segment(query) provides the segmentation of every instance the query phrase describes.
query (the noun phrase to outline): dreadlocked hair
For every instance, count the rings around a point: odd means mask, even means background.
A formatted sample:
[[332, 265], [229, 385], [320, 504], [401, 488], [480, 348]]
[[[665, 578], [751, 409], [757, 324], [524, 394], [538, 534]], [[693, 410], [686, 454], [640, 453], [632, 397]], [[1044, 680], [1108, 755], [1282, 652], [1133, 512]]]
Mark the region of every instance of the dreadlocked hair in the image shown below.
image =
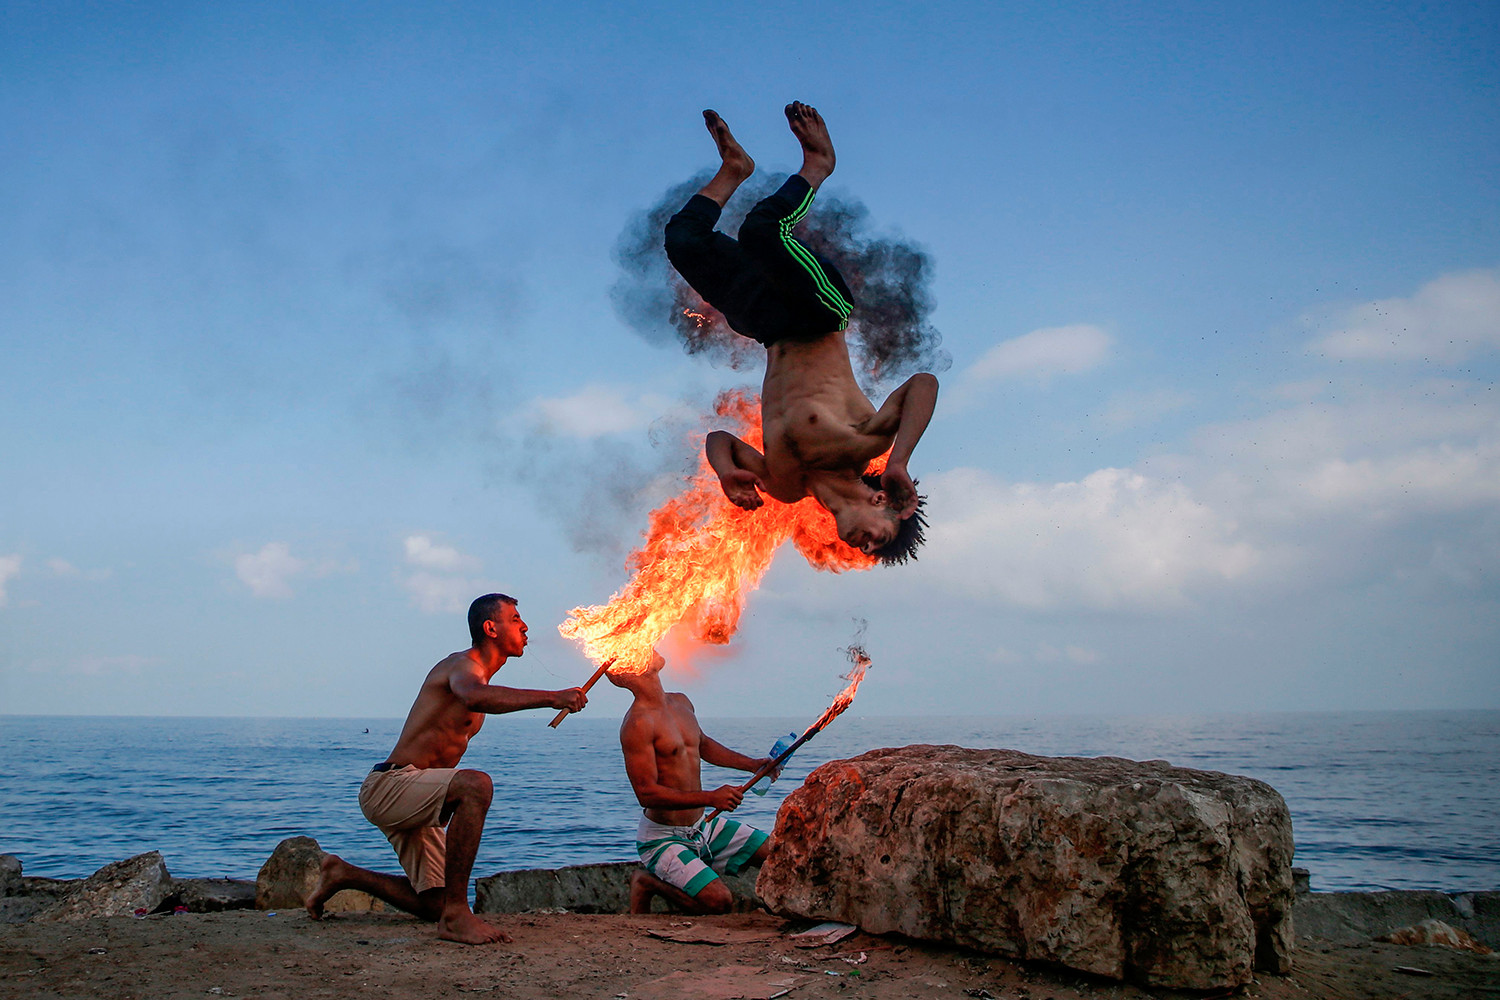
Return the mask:
[[[900, 565], [917, 558], [916, 551], [924, 542], [926, 522], [924, 509], [927, 496], [917, 493], [917, 509], [906, 519], [897, 521], [897, 532], [891, 541], [872, 552], [886, 566]], [[862, 481], [877, 491], [883, 489], [880, 473], [867, 472], [861, 476]], [[913, 479], [913, 486], [918, 485], [919, 481]]]

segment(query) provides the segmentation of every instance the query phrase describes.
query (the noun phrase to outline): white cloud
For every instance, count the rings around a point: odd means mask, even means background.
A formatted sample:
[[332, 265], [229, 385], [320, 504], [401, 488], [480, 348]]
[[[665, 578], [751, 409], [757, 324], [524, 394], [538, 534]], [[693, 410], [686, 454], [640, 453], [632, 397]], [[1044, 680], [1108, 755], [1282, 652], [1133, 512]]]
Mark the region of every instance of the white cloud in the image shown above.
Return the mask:
[[1067, 645], [1060, 649], [1052, 644], [1044, 642], [1038, 645], [1035, 654], [1035, 661], [1039, 663], [1052, 663], [1067, 662], [1079, 665], [1092, 665], [1099, 662], [1100, 656], [1097, 652], [1091, 649], [1074, 645]]
[[9, 580], [19, 575], [23, 562], [23, 558], [19, 553], [7, 556], [0, 556], [0, 607], [6, 606], [8, 599], [6, 587]]
[[932, 503], [944, 513], [935, 522], [921, 561], [937, 578], [974, 596], [1034, 610], [1076, 605], [1099, 608], [1168, 606], [1183, 603], [1192, 587], [1230, 582], [1248, 574], [1262, 558], [1253, 545], [1238, 537], [1236, 525], [1197, 500], [1180, 484], [1160, 482], [1126, 469], [1100, 469], [1080, 481], [1049, 484], [1006, 483], [979, 469], [959, 469], [931, 477]]
[[1151, 423], [1189, 404], [1194, 398], [1189, 394], [1178, 390], [1163, 389], [1147, 392], [1128, 391], [1117, 393], [1110, 398], [1102, 415], [1103, 423], [1114, 429], [1123, 429], [1128, 427]]
[[1164, 458], [1160, 463], [1199, 484], [1200, 490], [1223, 499], [1244, 519], [1253, 516], [1269, 522], [1292, 522], [1320, 516], [1372, 522], [1394, 522], [1410, 516], [1488, 507], [1500, 502], [1500, 401], [1483, 385], [1431, 381], [1403, 389], [1340, 392], [1338, 402], [1316, 401], [1284, 408], [1255, 419], [1208, 426], [1196, 434], [1194, 454]]
[[50, 558], [47, 564], [53, 575], [62, 578], [80, 578], [92, 581], [98, 581], [107, 579], [112, 575], [112, 571], [108, 569], [82, 570], [62, 558]]
[[479, 585], [464, 578], [437, 574], [425, 571], [417, 571], [404, 578], [403, 584], [412, 597], [415, 604], [425, 613], [451, 613], [464, 611], [472, 600], [483, 591]]
[[407, 537], [403, 542], [407, 560], [410, 564], [424, 569], [450, 573], [476, 570], [480, 564], [476, 558], [464, 555], [453, 547], [436, 543], [430, 536], [423, 534], [416, 534]]
[[1103, 364], [1109, 353], [1113, 339], [1103, 328], [1088, 324], [1075, 324], [1061, 327], [1041, 328], [1000, 343], [991, 348], [964, 372], [964, 381], [975, 384], [1005, 379], [1028, 378], [1046, 381], [1055, 375], [1082, 372]]
[[240, 554], [233, 559], [236, 576], [247, 586], [256, 597], [283, 599], [292, 596], [290, 580], [308, 568], [308, 561], [292, 556], [288, 544], [281, 542], [271, 542], [263, 546], [258, 552]]
[[1500, 347], [1500, 270], [1490, 269], [1441, 276], [1425, 285], [1409, 298], [1390, 298], [1351, 308], [1326, 318], [1311, 314], [1304, 317], [1304, 324], [1322, 331], [1309, 345], [1311, 349], [1335, 359], [1429, 359], [1442, 362], [1457, 362], [1479, 351]]
[[490, 589], [483, 581], [472, 577], [482, 566], [477, 558], [463, 554], [453, 547], [437, 543], [424, 533], [407, 536], [403, 543], [408, 564], [416, 569], [402, 578], [401, 583], [421, 610], [427, 613], [451, 613], [464, 611], [475, 597]]
[[1313, 470], [1306, 483], [1307, 492], [1318, 501], [1337, 507], [1356, 505], [1381, 508], [1459, 509], [1500, 502], [1500, 442], [1489, 442], [1468, 446], [1457, 446], [1446, 443], [1377, 459], [1329, 459]]
[[644, 428], [656, 414], [639, 403], [631, 404], [618, 388], [590, 384], [571, 396], [533, 400], [532, 407], [537, 424], [542, 431], [569, 437], [590, 438]]

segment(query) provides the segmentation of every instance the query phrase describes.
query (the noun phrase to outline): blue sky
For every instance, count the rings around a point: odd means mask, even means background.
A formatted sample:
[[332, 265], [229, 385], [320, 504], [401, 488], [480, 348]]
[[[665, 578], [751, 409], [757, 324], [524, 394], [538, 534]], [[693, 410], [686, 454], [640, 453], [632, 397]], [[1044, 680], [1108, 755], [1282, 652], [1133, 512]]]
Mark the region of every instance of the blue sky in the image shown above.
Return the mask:
[[[935, 322], [952, 357], [937, 415], [912, 464], [931, 496], [932, 538], [917, 565], [838, 577], [814, 573], [787, 549], [753, 598], [735, 647], [670, 674], [707, 715], [816, 714], [840, 685], [841, 651], [862, 618], [874, 666], [858, 707], [868, 714], [1500, 707], [1500, 13], [1493, 4], [1030, 5], [981, 3], [776, 5], [554, 4], [528, 12], [473, 5], [10, 4], [0, 14], [0, 569], [0, 711], [12, 713], [402, 715], [426, 667], [467, 642], [461, 614], [471, 596], [497, 587], [519, 596], [534, 644], [497, 679], [522, 686], [571, 686], [590, 669], [554, 629], [574, 605], [602, 602], [624, 581], [623, 556], [693, 455], [715, 390], [759, 381], [642, 337], [613, 312], [614, 241], [665, 190], [714, 164], [698, 111], [717, 107], [768, 172], [799, 163], [779, 108], [796, 97], [824, 111], [841, 157], [829, 191], [864, 202], [876, 226], [921, 244], [934, 259]], [[600, 688], [592, 711], [618, 715], [625, 695]]]

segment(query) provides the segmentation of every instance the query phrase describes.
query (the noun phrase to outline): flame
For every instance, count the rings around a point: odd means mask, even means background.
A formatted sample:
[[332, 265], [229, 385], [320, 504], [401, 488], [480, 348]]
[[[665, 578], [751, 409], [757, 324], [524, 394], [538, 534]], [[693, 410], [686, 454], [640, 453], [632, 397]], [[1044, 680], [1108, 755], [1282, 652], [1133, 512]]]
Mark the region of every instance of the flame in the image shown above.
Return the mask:
[[[704, 458], [685, 490], [651, 512], [643, 544], [626, 559], [632, 578], [604, 605], [575, 608], [559, 627], [560, 634], [581, 644], [584, 654], [596, 664], [615, 657], [611, 672], [642, 672], [650, 667], [654, 645], [672, 628], [682, 623], [699, 643], [726, 645], [737, 629], [747, 594], [757, 587], [781, 544], [788, 539], [815, 569], [835, 572], [871, 568], [878, 560], [839, 540], [833, 516], [810, 498], [786, 505], [766, 496], [763, 507], [747, 512], [724, 498], [717, 476]], [[758, 396], [742, 389], [723, 392], [715, 402], [715, 413], [738, 424], [737, 435], [751, 445], [764, 450]]]
[[692, 322], [695, 327], [702, 329], [710, 325], [713, 321], [709, 316], [702, 312], [697, 311], [691, 308], [683, 308], [682, 315]]
[[854, 666], [845, 677], [849, 682], [820, 717], [812, 723], [804, 733], [802, 738], [807, 739], [818, 732], [841, 714], [851, 705], [871, 663], [870, 659], [864, 649], [857, 644], [849, 646], [846, 652]]

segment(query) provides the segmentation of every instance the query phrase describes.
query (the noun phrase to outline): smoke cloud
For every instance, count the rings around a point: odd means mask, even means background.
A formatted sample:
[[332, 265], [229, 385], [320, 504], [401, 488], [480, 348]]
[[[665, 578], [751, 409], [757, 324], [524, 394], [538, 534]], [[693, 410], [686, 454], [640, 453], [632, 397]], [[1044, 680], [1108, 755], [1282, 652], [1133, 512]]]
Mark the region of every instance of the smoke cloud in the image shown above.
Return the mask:
[[[884, 383], [920, 371], [942, 372], [951, 366], [951, 356], [941, 348], [941, 335], [928, 319], [934, 306], [931, 290], [932, 260], [918, 245], [898, 237], [874, 235], [867, 208], [860, 202], [828, 193], [825, 188], [796, 232], [799, 240], [837, 266], [854, 295], [856, 305], [849, 328], [852, 355], [863, 382]], [[761, 364], [765, 355], [758, 344], [731, 331], [721, 314], [705, 303], [672, 268], [663, 249], [663, 230], [668, 220], [708, 180], [707, 173], [669, 189], [660, 201], [627, 223], [614, 252], [622, 273], [611, 291], [619, 315], [648, 340], [662, 344], [676, 338], [689, 354], [703, 354], [712, 362], [738, 370]], [[749, 209], [780, 186], [785, 177], [758, 175], [746, 183], [729, 203], [719, 225], [720, 231], [735, 234]]]

